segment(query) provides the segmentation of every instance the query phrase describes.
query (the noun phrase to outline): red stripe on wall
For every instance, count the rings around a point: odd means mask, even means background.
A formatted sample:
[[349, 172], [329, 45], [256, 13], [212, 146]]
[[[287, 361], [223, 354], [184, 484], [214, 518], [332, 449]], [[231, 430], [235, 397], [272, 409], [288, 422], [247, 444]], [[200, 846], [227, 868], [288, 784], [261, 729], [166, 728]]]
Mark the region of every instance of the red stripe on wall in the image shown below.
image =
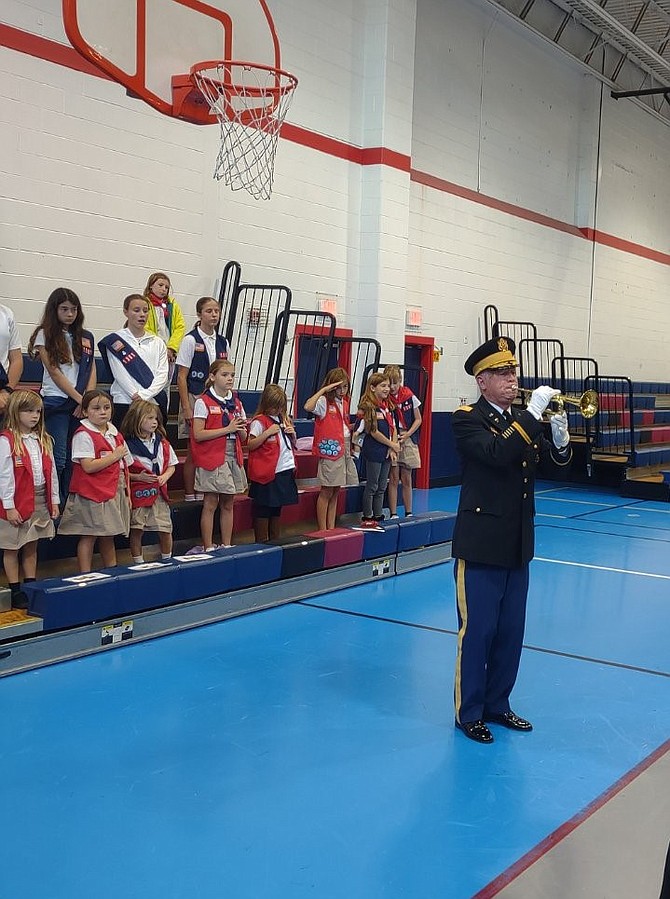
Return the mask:
[[380, 147], [374, 148], [361, 148], [327, 136], [319, 134], [289, 123], [284, 123], [281, 130], [281, 136], [289, 141], [359, 165], [383, 165], [406, 172], [410, 172], [411, 160], [409, 156]]
[[587, 239], [604, 246], [608, 246], [619, 251], [643, 257], [665, 265], [670, 265], [670, 254], [664, 253], [642, 245], [596, 230], [588, 228], [581, 229]]
[[522, 207], [494, 198], [426, 173], [413, 169], [410, 174], [413, 181], [442, 192], [449, 193], [475, 203], [557, 230], [582, 238], [586, 236], [583, 230], [574, 225], [547, 216]]
[[[281, 136], [289, 141], [358, 165], [381, 165], [409, 173], [412, 181], [442, 192], [448, 193], [489, 208], [626, 253], [639, 256], [666, 265], [670, 265], [670, 255], [594, 229], [583, 228], [486, 195], [418, 170], [411, 168], [411, 157], [382, 147], [361, 148], [286, 122], [282, 127]], [[4, 24], [0, 23], [0, 45], [95, 77], [111, 80], [108, 75], [94, 66], [72, 48]]]

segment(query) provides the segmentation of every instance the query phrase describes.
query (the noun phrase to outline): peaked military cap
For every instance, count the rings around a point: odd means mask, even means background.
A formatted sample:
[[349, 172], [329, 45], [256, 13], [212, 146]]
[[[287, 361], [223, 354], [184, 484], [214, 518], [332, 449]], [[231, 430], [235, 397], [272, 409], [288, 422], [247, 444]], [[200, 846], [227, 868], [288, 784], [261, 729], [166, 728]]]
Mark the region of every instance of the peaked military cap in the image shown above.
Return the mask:
[[491, 369], [506, 368], [519, 365], [514, 355], [516, 347], [514, 341], [507, 337], [499, 337], [489, 340], [473, 351], [464, 364], [465, 372], [470, 375], [476, 376], [483, 371]]

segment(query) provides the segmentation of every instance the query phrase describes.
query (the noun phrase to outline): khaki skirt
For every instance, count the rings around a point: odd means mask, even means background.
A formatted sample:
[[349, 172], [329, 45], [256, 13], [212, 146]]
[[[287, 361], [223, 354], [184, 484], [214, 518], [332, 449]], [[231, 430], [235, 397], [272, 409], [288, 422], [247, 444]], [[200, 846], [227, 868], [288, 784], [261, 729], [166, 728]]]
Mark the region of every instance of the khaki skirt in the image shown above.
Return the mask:
[[15, 527], [4, 519], [0, 519], [0, 549], [11, 550], [18, 550], [27, 544], [42, 539], [52, 539], [55, 533], [54, 523], [50, 516], [46, 503], [44, 484], [40, 487], [35, 487], [35, 509], [30, 519]]
[[410, 437], [401, 443], [401, 449], [398, 462], [400, 467], [412, 470], [421, 468], [421, 461], [418, 447]]
[[358, 473], [352, 456], [345, 454], [339, 458], [334, 460], [330, 459], [319, 459], [317, 476], [321, 487], [339, 487], [355, 485], [359, 483]]
[[120, 535], [128, 535], [130, 524], [130, 503], [125, 490], [125, 479], [122, 471], [120, 473], [116, 495], [110, 500], [100, 503], [93, 502], [77, 494], [69, 495], [58, 529], [58, 534], [105, 537]]
[[232, 495], [244, 493], [247, 489], [248, 483], [244, 468], [238, 463], [235, 454], [235, 444], [232, 440], [227, 445], [227, 450], [224, 463], [213, 471], [197, 467], [195, 471], [195, 490], [199, 493], [210, 493], [222, 495]]
[[130, 528], [145, 531], [155, 531], [165, 533], [172, 533], [173, 527], [169, 505], [162, 496], [158, 496], [154, 503], [149, 506], [138, 507], [131, 509]]

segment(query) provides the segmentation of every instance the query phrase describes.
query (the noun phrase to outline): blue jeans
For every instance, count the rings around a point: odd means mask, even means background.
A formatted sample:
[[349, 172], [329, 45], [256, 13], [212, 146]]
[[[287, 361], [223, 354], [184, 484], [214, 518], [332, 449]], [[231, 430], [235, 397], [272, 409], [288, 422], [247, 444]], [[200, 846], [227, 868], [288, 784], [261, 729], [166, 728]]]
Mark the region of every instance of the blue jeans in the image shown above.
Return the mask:
[[74, 400], [55, 397], [43, 397], [46, 430], [53, 439], [53, 454], [60, 487], [61, 509], [69, 491], [69, 484], [71, 473], [70, 451], [72, 436], [79, 422], [72, 414], [76, 406]]

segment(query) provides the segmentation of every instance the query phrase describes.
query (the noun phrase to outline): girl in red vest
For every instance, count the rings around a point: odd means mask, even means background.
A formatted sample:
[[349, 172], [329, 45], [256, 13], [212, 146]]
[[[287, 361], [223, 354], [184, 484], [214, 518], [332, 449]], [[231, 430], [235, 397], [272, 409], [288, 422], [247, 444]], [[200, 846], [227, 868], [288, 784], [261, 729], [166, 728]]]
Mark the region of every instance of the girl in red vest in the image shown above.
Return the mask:
[[242, 443], [246, 438], [246, 414], [238, 396], [232, 391], [235, 375], [235, 366], [230, 362], [220, 358], [211, 364], [205, 390], [194, 405], [190, 443], [191, 453], [195, 466], [195, 490], [204, 495], [201, 517], [201, 532], [203, 551], [209, 551], [217, 548], [213, 541], [214, 516], [218, 506], [222, 547], [230, 546], [232, 541], [233, 521], [233, 507], [235, 495], [245, 492], [248, 483], [243, 465]]
[[27, 598], [19, 584], [19, 549], [25, 582], [36, 580], [37, 540], [44, 538], [52, 538], [55, 534], [53, 520], [59, 516], [59, 490], [52, 450], [52, 441], [45, 429], [42, 399], [33, 391], [15, 390], [10, 396], [5, 413], [4, 429], [0, 434], [0, 546], [3, 550], [3, 563], [14, 608], [27, 608]]
[[59, 534], [79, 535], [77, 555], [80, 572], [86, 573], [91, 571], [93, 551], [97, 538], [104, 568], [116, 566], [115, 535], [128, 535], [130, 520], [130, 505], [128, 493], [128, 470], [133, 460], [123, 437], [111, 422], [113, 411], [112, 401], [106, 393], [97, 389], [85, 393], [82, 400], [82, 411], [85, 416], [73, 438], [72, 447], [73, 470], [68, 498], [58, 530]]
[[266, 542], [280, 537], [280, 521], [281, 509], [284, 505], [295, 504], [299, 501], [295, 479], [295, 459], [293, 449], [295, 441], [295, 430], [287, 414], [287, 399], [285, 391], [278, 384], [267, 384], [263, 391], [258, 408], [249, 428], [249, 450], [248, 469], [250, 484], [249, 494], [255, 503], [253, 512], [255, 537], [257, 542]]
[[[204, 390], [211, 363], [218, 359], [229, 359], [230, 349], [227, 339], [217, 332], [221, 312], [220, 305], [216, 299], [204, 296], [196, 302], [196, 313], [198, 317], [195, 327], [184, 338], [180, 346], [176, 361], [177, 373], [177, 383], [180, 400], [180, 406], [178, 422], [178, 438], [190, 441], [193, 412], [196, 400]], [[204, 499], [201, 494], [196, 495], [194, 490], [195, 474], [195, 467], [192, 460], [189, 445], [183, 467], [184, 493], [184, 501], [191, 502]]]
[[322, 387], [303, 405], [306, 411], [314, 414], [315, 418], [312, 453], [319, 457], [318, 478], [321, 488], [317, 499], [316, 510], [318, 530], [335, 529], [337, 511], [338, 495], [342, 486], [358, 484], [358, 475], [351, 453], [351, 427], [350, 416], [349, 379], [345, 370], [339, 367], [330, 370], [326, 375]]
[[398, 424], [398, 441], [400, 445], [400, 452], [396, 463], [392, 464], [389, 475], [388, 492], [389, 509], [391, 518], [397, 518], [398, 485], [402, 484], [402, 493], [405, 516], [409, 518], [412, 514], [412, 471], [421, 468], [421, 460], [418, 447], [414, 441], [413, 436], [423, 423], [420, 408], [421, 402], [410, 389], [402, 384], [402, 378], [399, 366], [390, 365], [385, 367], [383, 373], [390, 381], [390, 397], [395, 405]]
[[172, 553], [172, 522], [169, 505], [167, 483], [174, 473], [178, 460], [173, 448], [168, 441], [165, 430], [159, 419], [160, 414], [157, 406], [149, 401], [135, 400], [123, 420], [121, 431], [126, 439], [126, 444], [133, 457], [133, 462], [130, 467], [130, 488], [131, 510], [129, 543], [133, 562], [140, 565], [144, 560], [142, 554], [142, 536], [145, 531], [158, 532], [162, 561], [170, 560]]

